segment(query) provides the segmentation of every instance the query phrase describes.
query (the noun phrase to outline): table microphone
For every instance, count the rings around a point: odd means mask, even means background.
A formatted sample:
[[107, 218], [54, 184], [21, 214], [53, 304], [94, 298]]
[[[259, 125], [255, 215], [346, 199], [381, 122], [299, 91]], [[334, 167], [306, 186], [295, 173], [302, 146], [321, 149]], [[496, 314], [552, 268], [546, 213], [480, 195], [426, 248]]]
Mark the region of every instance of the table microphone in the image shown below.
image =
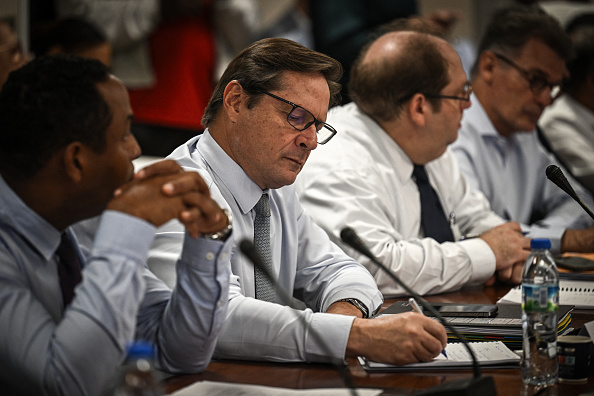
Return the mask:
[[[266, 277], [273, 284], [283, 303], [287, 306], [291, 307], [292, 296], [281, 287], [270, 271], [268, 267], [264, 265], [263, 261], [260, 255], [257, 251], [253, 243], [249, 239], [244, 239], [239, 243], [239, 247], [242, 252], [252, 263], [256, 267], [263, 272]], [[330, 363], [335, 366], [338, 372], [344, 380], [346, 386], [350, 391], [351, 395], [356, 396], [357, 392], [353, 386], [342, 359], [337, 359], [333, 358]], [[332, 353], [326, 342], [322, 339], [318, 333], [312, 329], [310, 329], [310, 334], [322, 348], [327, 356], [332, 356]], [[295, 314], [299, 320], [306, 324], [305, 319], [300, 315]]]
[[433, 396], [437, 395], [450, 396], [469, 396], [473, 395], [482, 396], [489, 396], [497, 394], [493, 378], [489, 376], [482, 376], [479, 365], [473, 350], [471, 349], [467, 340], [437, 312], [434, 307], [422, 298], [405, 284], [392, 272], [375, 257], [352, 228], [344, 227], [340, 234], [341, 240], [369, 259], [382, 270], [396, 283], [400, 286], [435, 317], [459, 339], [464, 345], [471, 357], [473, 364], [473, 378], [447, 382], [416, 393], [413, 395]]
[[589, 215], [594, 220], [594, 214], [583, 202], [579, 197], [572, 187], [560, 168], [556, 165], [549, 165], [546, 169], [546, 175], [548, 179], [554, 183], [561, 189], [574, 199]]

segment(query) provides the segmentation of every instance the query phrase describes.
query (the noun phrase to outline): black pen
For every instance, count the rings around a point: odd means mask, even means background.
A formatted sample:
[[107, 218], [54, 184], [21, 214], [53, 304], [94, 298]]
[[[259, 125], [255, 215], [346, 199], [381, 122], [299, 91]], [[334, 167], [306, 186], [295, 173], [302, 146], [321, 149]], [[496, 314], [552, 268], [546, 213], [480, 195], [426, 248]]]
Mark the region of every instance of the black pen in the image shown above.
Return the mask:
[[[409, 302], [415, 312], [422, 314], [423, 314], [421, 309], [415, 299], [411, 297], [410, 299], [409, 297]], [[444, 357], [448, 358], [448, 357], [444, 348], [441, 353], [442, 353]]]

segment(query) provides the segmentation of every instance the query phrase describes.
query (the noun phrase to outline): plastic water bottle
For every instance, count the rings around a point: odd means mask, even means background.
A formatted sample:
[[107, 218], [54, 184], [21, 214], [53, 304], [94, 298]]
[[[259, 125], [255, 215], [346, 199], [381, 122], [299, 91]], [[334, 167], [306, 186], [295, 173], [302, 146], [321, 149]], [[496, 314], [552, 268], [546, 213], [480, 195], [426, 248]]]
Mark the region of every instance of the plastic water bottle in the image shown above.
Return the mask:
[[557, 316], [559, 301], [559, 274], [554, 260], [549, 250], [551, 246], [550, 239], [532, 239], [531, 244], [531, 253], [524, 266], [522, 278], [522, 307], [523, 341], [522, 378], [525, 384], [542, 386], [556, 383], [558, 378], [557, 341]]
[[126, 361], [123, 366], [118, 386], [113, 396], [160, 396], [164, 394], [156, 376], [154, 365], [154, 357], [155, 353], [153, 345], [149, 343], [141, 341], [137, 341], [128, 346]]

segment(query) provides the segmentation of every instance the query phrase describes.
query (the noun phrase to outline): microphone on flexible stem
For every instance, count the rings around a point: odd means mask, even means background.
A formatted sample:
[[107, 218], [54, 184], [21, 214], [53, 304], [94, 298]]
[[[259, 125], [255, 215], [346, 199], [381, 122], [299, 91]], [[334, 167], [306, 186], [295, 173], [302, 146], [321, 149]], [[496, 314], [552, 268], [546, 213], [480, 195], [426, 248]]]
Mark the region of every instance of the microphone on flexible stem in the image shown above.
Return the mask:
[[[291, 307], [292, 296], [279, 286], [278, 281], [274, 277], [267, 266], [265, 266], [261, 257], [251, 240], [245, 239], [238, 244], [241, 251], [252, 263], [256, 267], [263, 272], [266, 277], [274, 286], [284, 305]], [[343, 379], [346, 387], [350, 390], [351, 395], [356, 396], [357, 392], [353, 386], [350, 377], [347, 372], [342, 360], [333, 358], [330, 363], [335, 366], [337, 370]], [[317, 344], [321, 346], [324, 352], [328, 357], [332, 356], [332, 352], [325, 341], [320, 336], [317, 332], [310, 329], [310, 336], [313, 337]], [[296, 314], [297, 318], [305, 324], [307, 325], [303, 316]]]
[[476, 357], [467, 340], [437, 312], [434, 307], [422, 298], [405, 284], [392, 272], [375, 257], [351, 227], [344, 227], [340, 234], [342, 241], [367, 257], [410, 295], [414, 297], [419, 303], [435, 317], [459, 339], [464, 345], [471, 357], [473, 365], [474, 378], [452, 381], [415, 393], [415, 395], [450, 395], [454, 396], [465, 395], [478, 395], [483, 396], [496, 395], [496, 391], [494, 381], [492, 377], [483, 377]]
[[546, 175], [548, 179], [554, 183], [561, 189], [574, 199], [588, 214], [594, 220], [594, 214], [583, 202], [579, 197], [572, 187], [560, 168], [555, 165], [549, 165], [546, 169]]

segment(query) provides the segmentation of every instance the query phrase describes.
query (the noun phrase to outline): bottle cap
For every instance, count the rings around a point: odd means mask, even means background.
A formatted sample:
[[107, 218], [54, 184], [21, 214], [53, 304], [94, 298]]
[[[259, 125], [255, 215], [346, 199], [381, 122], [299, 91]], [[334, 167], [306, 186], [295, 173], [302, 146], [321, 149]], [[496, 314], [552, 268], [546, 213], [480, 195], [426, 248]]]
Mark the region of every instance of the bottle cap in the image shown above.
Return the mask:
[[151, 343], [144, 341], [135, 341], [127, 346], [127, 354], [129, 358], [148, 358], [153, 359], [155, 351], [153, 346]]
[[551, 247], [551, 243], [549, 239], [532, 239], [531, 242], [531, 249], [550, 249]]

